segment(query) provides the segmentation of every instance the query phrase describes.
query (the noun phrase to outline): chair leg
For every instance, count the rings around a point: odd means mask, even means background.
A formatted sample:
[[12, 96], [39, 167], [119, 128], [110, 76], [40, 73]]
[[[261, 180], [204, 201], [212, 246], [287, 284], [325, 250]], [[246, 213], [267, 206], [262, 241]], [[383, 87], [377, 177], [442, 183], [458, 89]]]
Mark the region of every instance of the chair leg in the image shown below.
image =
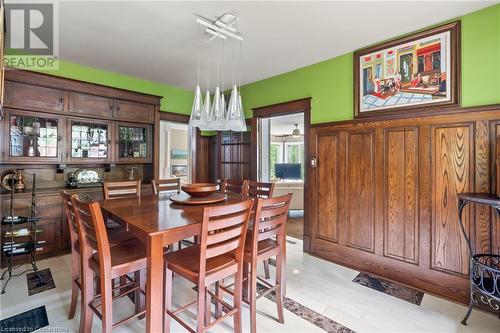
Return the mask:
[[91, 331], [92, 322], [93, 316], [93, 310], [89, 307], [89, 303], [93, 300], [94, 296], [94, 283], [93, 272], [88, 268], [81, 270], [81, 289], [82, 287], [81, 293], [82, 297], [81, 304], [81, 309], [80, 326], [79, 333], [87, 333]]
[[279, 323], [284, 323], [283, 310], [283, 293], [282, 276], [282, 272], [283, 258], [281, 254], [278, 254], [276, 258], [276, 286], [278, 286], [275, 291], [275, 299], [277, 307], [278, 319]]
[[265, 260], [264, 262], [263, 260], [264, 267], [264, 271], [265, 277], [266, 279], [270, 279], [270, 275], [269, 260]]
[[251, 266], [250, 277], [250, 289], [249, 293], [250, 309], [250, 317], [251, 333], [256, 333], [256, 307], [257, 285], [257, 262], [253, 261]]
[[206, 290], [204, 285], [198, 285], [198, 292], [197, 313], [197, 325], [196, 332], [198, 333], [202, 333], [204, 329], [205, 307], [206, 306], [205, 302]]
[[237, 333], [241, 333], [242, 331], [241, 311], [242, 309], [242, 287], [243, 289], [242, 280], [242, 268], [241, 266], [235, 277], [235, 281], [234, 298], [233, 302], [234, 306], [237, 310], [237, 311], [234, 315], [234, 332]]
[[169, 333], [170, 331], [170, 326], [171, 320], [170, 315], [166, 312], [171, 309], [172, 299], [172, 294], [173, 283], [172, 285], [173, 277], [173, 273], [172, 271], [167, 269], [165, 264], [165, 270], [164, 268], [165, 273], [164, 290], [165, 308], [164, 315], [164, 331], [165, 333]]
[[[222, 315], [222, 304], [217, 300], [215, 300], [215, 317], [218, 318]], [[222, 299], [223, 295], [222, 290], [220, 287], [220, 283], [222, 282], [217, 281], [215, 284], [215, 293], [217, 297], [217, 298]]]
[[72, 250], [72, 290], [70, 307], [68, 317], [68, 319], [73, 319], [75, 314], [78, 302], [79, 287], [76, 281], [79, 278], [80, 257], [76, 251]]
[[138, 313], [144, 310], [145, 306], [144, 297], [142, 293], [141, 294], [141, 290], [145, 290], [145, 279], [146, 279], [144, 270], [141, 270], [134, 272], [134, 279], [136, 283], [139, 287], [139, 289], [135, 291], [134, 296], [135, 305], [135, 309], [136, 313]]
[[242, 293], [242, 297], [245, 301], [249, 302], [249, 290], [250, 284], [249, 286], [250, 281], [249, 268], [249, 263], [245, 262], [243, 262], [243, 278], [245, 278], [245, 280], [243, 282]]
[[113, 326], [113, 316], [112, 301], [113, 299], [112, 280], [101, 275], [101, 288], [102, 294], [101, 298], [102, 302], [102, 333], [111, 333]]
[[208, 292], [208, 288], [205, 288], [205, 308], [204, 321], [204, 325], [207, 326], [210, 324], [211, 314], [211, 300], [212, 300], [210, 295]]

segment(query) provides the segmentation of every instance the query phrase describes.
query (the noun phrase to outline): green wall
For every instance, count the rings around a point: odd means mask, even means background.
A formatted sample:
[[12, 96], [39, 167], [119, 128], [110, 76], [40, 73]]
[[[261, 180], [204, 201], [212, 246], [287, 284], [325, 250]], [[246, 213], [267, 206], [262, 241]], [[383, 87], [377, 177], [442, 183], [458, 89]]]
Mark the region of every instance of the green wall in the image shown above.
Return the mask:
[[190, 114], [193, 97], [193, 92], [186, 90], [159, 83], [111, 72], [97, 69], [85, 66], [64, 61], [59, 61], [59, 70], [55, 71], [42, 71], [45, 73], [57, 76], [79, 80], [138, 92], [156, 95], [164, 97], [161, 102], [161, 110], [183, 114]]
[[[242, 87], [242, 96], [246, 117], [252, 117], [252, 108], [307, 97], [312, 97], [311, 122], [316, 123], [353, 119], [353, 67], [352, 60], [353, 52], [322, 62], [305, 67], [274, 77], [249, 84]], [[500, 4], [479, 11], [468, 14], [460, 18], [462, 22], [462, 106], [473, 106], [500, 103]]]

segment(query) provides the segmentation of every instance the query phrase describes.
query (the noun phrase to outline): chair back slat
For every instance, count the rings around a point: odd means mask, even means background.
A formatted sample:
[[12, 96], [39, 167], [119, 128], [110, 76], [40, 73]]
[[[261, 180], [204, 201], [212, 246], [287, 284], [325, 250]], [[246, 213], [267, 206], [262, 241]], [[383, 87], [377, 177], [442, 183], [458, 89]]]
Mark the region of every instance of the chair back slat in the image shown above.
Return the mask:
[[215, 257], [235, 250], [239, 247], [241, 243], [239, 237], [237, 237], [232, 239], [221, 242], [209, 247], [207, 247], [206, 257], [207, 259]]
[[271, 183], [251, 181], [245, 181], [243, 188], [242, 194], [249, 198], [271, 198], [273, 195], [275, 183]]
[[218, 232], [210, 235], [207, 238], [207, 245], [211, 245], [214, 244], [219, 243], [225, 240], [234, 238], [239, 236], [241, 232], [241, 227], [237, 226], [233, 228], [222, 229]]
[[218, 256], [225, 254], [231, 254], [234, 258], [236, 263], [241, 264], [243, 259], [244, 243], [252, 204], [252, 200], [246, 200], [238, 203], [220, 206], [215, 206], [204, 208], [203, 215], [202, 228], [200, 236], [200, 274], [205, 271], [206, 264], [206, 260]]
[[233, 179], [224, 179], [221, 184], [221, 190], [223, 193], [230, 194], [241, 194], [243, 190], [245, 180]]
[[164, 192], [171, 192], [175, 191], [180, 194], [181, 187], [180, 178], [171, 178], [173, 179], [152, 180], [152, 186], [154, 194], [158, 194]]
[[136, 196], [139, 197], [141, 193], [141, 180], [135, 181], [107, 181], [103, 182], [103, 187], [104, 199], [115, 199], [128, 197], [132, 197]]
[[104, 271], [104, 267], [111, 267], [111, 258], [109, 242], [105, 224], [102, 214], [100, 206], [98, 202], [85, 202], [76, 197], [72, 197], [72, 201], [74, 208], [76, 221], [78, 225], [81, 253], [82, 252], [82, 260], [88, 260], [93, 252], [97, 251], [99, 256], [100, 264], [102, 271]]
[[292, 195], [290, 193], [282, 196], [265, 199], [261, 198], [257, 199], [254, 224], [252, 234], [252, 255], [257, 254], [258, 244], [259, 241], [270, 239], [275, 237], [276, 244], [279, 246], [285, 241], [286, 223], [288, 216], [288, 211]]
[[61, 191], [61, 195], [62, 199], [63, 207], [65, 214], [67, 226], [69, 231], [71, 246], [71, 250], [80, 250], [76, 248], [78, 241], [78, 229], [75, 217], [75, 213], [73, 207], [72, 201], [72, 197], [76, 197], [76, 194], [71, 194], [66, 191]]

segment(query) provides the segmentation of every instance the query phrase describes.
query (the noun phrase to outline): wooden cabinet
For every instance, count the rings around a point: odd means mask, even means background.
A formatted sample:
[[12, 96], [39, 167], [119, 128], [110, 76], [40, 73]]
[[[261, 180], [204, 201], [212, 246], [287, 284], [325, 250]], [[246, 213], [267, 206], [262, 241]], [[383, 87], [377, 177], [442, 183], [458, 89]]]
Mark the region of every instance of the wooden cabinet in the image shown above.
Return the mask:
[[251, 132], [220, 132], [217, 137], [216, 154], [216, 177], [221, 180], [226, 178], [243, 180], [251, 178]]
[[154, 122], [154, 109], [153, 105], [121, 100], [115, 100], [115, 119], [121, 121], [139, 122], [146, 123], [150, 123]]
[[152, 160], [151, 151], [151, 126], [129, 123], [115, 123], [115, 145], [114, 149], [115, 153], [115, 157], [114, 161], [121, 163], [150, 163]]
[[[160, 97], [118, 89], [26, 71], [10, 71], [6, 74], [5, 105], [8, 111], [2, 122], [3, 129], [0, 141], [3, 161], [10, 163], [29, 164], [106, 164], [115, 162], [120, 163], [151, 163], [153, 159], [153, 125], [160, 102]], [[89, 130], [87, 134], [76, 128], [80, 127]], [[46, 128], [44, 124], [49, 124], [51, 128]], [[34, 122], [38, 127], [30, 125]]]
[[[317, 166], [310, 170], [310, 185], [306, 193], [311, 207], [309, 213], [311, 253], [360, 270], [370, 272], [463, 303], [468, 302], [468, 283], [469, 262], [467, 248], [458, 223], [458, 192], [494, 192], [497, 154], [495, 143], [500, 136], [500, 108], [491, 107], [485, 110], [479, 108], [454, 114], [405, 119], [342, 122], [338, 124], [315, 125], [311, 129], [310, 155], [317, 158]], [[465, 228], [479, 252], [499, 253], [500, 219], [496, 218], [489, 208], [469, 207], [463, 213]]]
[[67, 131], [68, 145], [66, 155], [66, 163], [109, 163], [112, 159], [112, 152], [113, 126], [111, 122], [87, 119], [85, 118], [68, 118]]
[[76, 115], [91, 117], [92, 116], [105, 119], [113, 119], [114, 104], [114, 100], [109, 98], [89, 94], [73, 92], [69, 92], [69, 102], [68, 109], [71, 114]]
[[65, 102], [67, 98], [67, 94], [65, 91], [46, 87], [16, 82], [5, 81], [5, 107], [37, 111], [56, 112], [61, 112], [65, 111]]
[[6, 109], [3, 125], [3, 148], [2, 155], [5, 162], [38, 164], [43, 163], [59, 163], [62, 158], [62, 153], [61, 138], [64, 134], [64, 122], [61, 116], [36, 112], [32, 112]]

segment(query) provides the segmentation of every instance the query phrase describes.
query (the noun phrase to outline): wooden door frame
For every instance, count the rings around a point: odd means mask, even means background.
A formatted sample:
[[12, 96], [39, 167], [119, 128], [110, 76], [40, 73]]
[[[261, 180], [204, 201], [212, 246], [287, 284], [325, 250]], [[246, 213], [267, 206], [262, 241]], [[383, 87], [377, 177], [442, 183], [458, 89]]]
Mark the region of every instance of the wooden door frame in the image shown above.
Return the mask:
[[253, 157], [251, 166], [252, 170], [252, 179], [257, 180], [258, 135], [257, 128], [259, 119], [281, 116], [299, 113], [304, 113], [304, 197], [304, 223], [303, 246], [303, 252], [310, 253], [310, 235], [309, 204], [306, 195], [309, 191], [310, 175], [310, 161], [309, 140], [311, 121], [311, 103], [312, 97], [304, 98], [280, 103], [254, 108], [252, 109], [253, 115], [251, 122], [252, 131], [251, 132], [251, 152]]
[[[154, 175], [155, 179], [159, 179], [159, 159], [160, 121], [166, 121], [189, 124], [190, 116], [166, 111], [162, 111], [158, 108], [155, 116], [154, 137]], [[197, 166], [202, 155], [200, 149], [196, 149], [201, 146], [201, 140], [203, 140], [200, 130], [196, 128], [192, 128], [190, 144], [191, 156], [191, 181], [194, 182], [198, 181], [197, 172]]]

